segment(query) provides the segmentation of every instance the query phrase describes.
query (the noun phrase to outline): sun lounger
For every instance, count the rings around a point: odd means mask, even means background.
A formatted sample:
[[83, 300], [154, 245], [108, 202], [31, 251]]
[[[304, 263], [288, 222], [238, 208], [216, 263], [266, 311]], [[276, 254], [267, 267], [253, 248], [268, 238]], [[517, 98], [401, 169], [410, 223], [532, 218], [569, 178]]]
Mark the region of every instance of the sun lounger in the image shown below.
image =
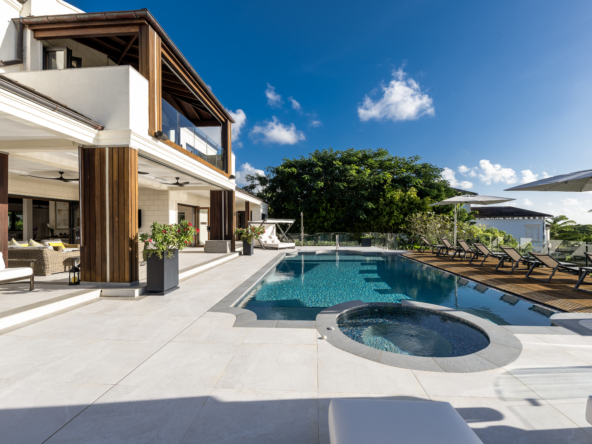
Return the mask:
[[431, 248], [432, 253], [436, 252], [436, 253], [443, 249], [447, 248], [443, 245], [431, 244], [426, 238], [422, 236], [421, 239], [424, 245], [420, 246], [419, 252], [427, 251], [428, 248]]
[[483, 267], [484, 262], [490, 257], [500, 260], [500, 258], [507, 256], [505, 253], [497, 252], [493, 252], [489, 250], [486, 246], [481, 243], [475, 243], [473, 244], [476, 249], [476, 253], [469, 262], [471, 264], [475, 258], [482, 256], [484, 260], [478, 265]]
[[462, 250], [460, 247], [454, 246], [447, 240], [448, 239], [443, 238], [440, 240], [444, 243], [444, 248], [438, 251], [437, 255], [440, 256], [447, 256], [451, 250], [454, 252], [453, 258], [457, 251]]
[[571, 273], [575, 273], [581, 276], [582, 269], [588, 268], [589, 271], [592, 271], [592, 267], [580, 267], [576, 264], [565, 262], [560, 262], [555, 259], [548, 254], [536, 253], [531, 252], [530, 254], [537, 260], [539, 264], [546, 266], [552, 270], [551, 275], [546, 279], [537, 278], [530, 276], [534, 269], [534, 265], [531, 269], [526, 275], [527, 278], [533, 279], [547, 283], [550, 282], [553, 277], [558, 270], [562, 270], [567, 271]]
[[[522, 256], [518, 251], [511, 247], [499, 246], [504, 252], [506, 256], [500, 259], [498, 264], [494, 270], [502, 272], [509, 274], [513, 274], [514, 271], [519, 268], [521, 263], [525, 264], [529, 269], [530, 267], [529, 273], [538, 263], [536, 260]], [[500, 270], [499, 268], [504, 266], [505, 259], [509, 259], [512, 264], [511, 271]]]
[[[461, 261], [465, 259], [466, 255], [469, 254], [471, 255], [471, 259], [477, 254], [477, 250], [469, 246], [466, 241], [462, 240], [459, 240], [458, 242], [460, 246], [460, 250], [459, 248], [454, 254], [452, 258], [454, 260], [457, 253]], [[462, 258], [461, 256], [462, 253]]]
[[[580, 267], [580, 276], [578, 281], [574, 287], [575, 290], [588, 293], [592, 293], [592, 291], [580, 289], [579, 287], [584, 283], [584, 280], [587, 275], [592, 272], [592, 267]], [[585, 257], [589, 260], [592, 261], [592, 254], [587, 252], [584, 252]]]
[[482, 442], [449, 402], [384, 400], [376, 399], [332, 399], [328, 409], [330, 444], [382, 444], [386, 443], [423, 444], [437, 443], [442, 444], [482, 444]]

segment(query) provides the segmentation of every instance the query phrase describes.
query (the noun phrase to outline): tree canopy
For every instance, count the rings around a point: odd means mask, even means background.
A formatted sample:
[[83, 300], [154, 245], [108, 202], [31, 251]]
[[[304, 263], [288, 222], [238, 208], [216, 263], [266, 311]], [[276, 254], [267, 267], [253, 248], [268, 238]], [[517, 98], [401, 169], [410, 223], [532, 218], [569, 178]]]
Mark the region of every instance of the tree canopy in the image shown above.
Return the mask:
[[577, 224], [564, 215], [560, 215], [552, 218], [549, 222], [551, 239], [571, 241], [579, 241], [592, 242], [592, 225], [583, 225]]
[[[301, 212], [304, 212], [306, 232], [395, 232], [400, 229], [408, 215], [427, 211], [429, 204], [457, 194], [441, 176], [442, 169], [428, 163], [420, 163], [420, 156], [406, 158], [392, 155], [385, 149], [348, 150], [340, 151], [327, 149], [316, 151], [308, 155], [293, 159], [284, 158], [280, 166], [268, 167], [266, 176], [247, 176], [248, 185], [244, 188], [269, 203], [271, 217], [295, 218], [298, 226]], [[452, 206], [433, 207], [435, 213], [450, 213]]]

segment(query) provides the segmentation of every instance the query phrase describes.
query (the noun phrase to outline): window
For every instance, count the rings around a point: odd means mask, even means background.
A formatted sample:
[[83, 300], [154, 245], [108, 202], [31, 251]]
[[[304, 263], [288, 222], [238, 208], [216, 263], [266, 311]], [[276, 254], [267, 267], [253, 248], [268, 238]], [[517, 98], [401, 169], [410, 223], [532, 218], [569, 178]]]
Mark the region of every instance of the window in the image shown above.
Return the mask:
[[76, 68], [82, 67], [82, 59], [79, 57], [72, 57], [72, 51], [66, 47], [44, 47], [44, 70], [50, 70]]

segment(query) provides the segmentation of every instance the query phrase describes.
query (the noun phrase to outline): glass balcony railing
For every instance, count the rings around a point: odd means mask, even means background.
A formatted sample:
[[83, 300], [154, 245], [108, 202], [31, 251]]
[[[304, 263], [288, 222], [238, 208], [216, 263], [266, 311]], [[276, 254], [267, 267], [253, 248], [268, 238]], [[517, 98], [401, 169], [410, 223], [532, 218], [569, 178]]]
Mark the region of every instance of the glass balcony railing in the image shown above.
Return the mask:
[[197, 127], [171, 105], [163, 99], [162, 102], [162, 130], [169, 140], [221, 170], [226, 172], [226, 161], [225, 150], [219, 144]]

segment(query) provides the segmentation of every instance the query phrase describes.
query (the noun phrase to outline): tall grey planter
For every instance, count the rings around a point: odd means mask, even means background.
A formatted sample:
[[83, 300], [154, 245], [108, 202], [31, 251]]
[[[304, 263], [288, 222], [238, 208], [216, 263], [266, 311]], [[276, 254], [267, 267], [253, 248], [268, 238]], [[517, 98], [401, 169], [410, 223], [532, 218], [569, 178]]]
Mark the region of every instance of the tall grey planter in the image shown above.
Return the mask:
[[243, 240], [243, 249], [242, 254], [245, 255], [249, 255], [249, 256], [254, 254], [254, 241], [253, 243], [249, 243], [245, 240]]
[[155, 255], [151, 255], [147, 260], [147, 293], [155, 295], [164, 295], [178, 288], [179, 282], [179, 254], [178, 250], [173, 250], [172, 257], [168, 257], [164, 252], [162, 259]]

